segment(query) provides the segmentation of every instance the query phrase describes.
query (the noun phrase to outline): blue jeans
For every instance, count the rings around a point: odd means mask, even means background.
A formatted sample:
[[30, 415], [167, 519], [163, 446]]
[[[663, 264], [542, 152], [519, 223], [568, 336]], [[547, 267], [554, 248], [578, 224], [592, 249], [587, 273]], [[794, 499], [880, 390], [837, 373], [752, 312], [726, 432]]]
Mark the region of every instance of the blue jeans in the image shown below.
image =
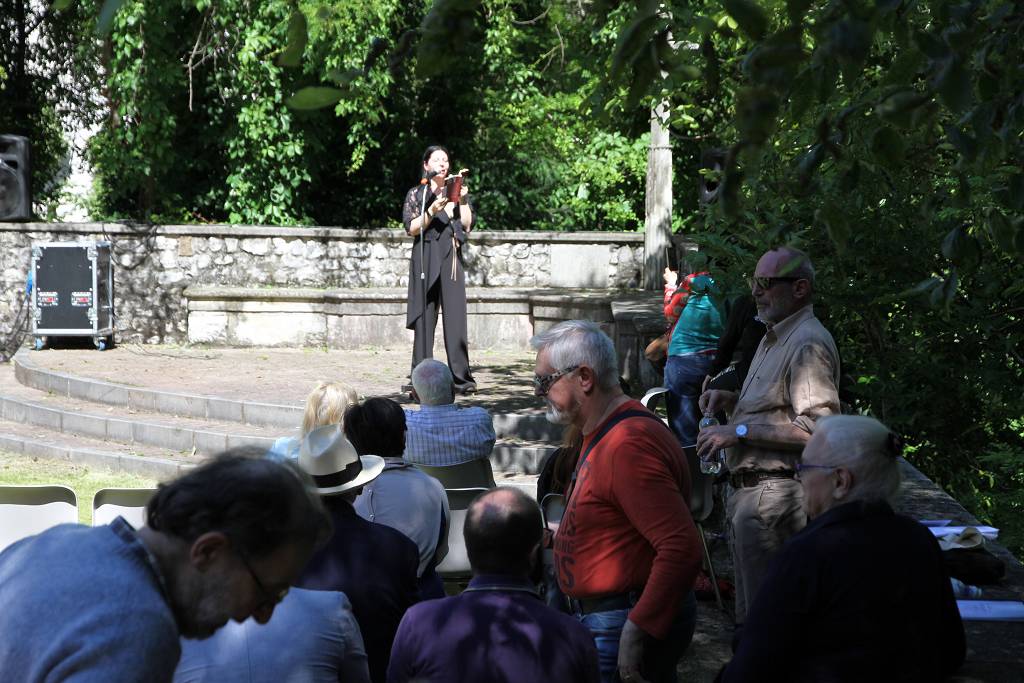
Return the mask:
[[703, 380], [708, 373], [715, 358], [714, 354], [689, 354], [681, 356], [673, 355], [668, 356], [664, 373], [664, 384], [669, 390], [666, 401], [670, 424], [682, 446], [689, 447], [696, 443], [699, 423], [701, 416], [698, 405]]
[[[696, 598], [691, 590], [684, 598], [676, 618], [665, 640], [648, 638], [644, 650], [640, 673], [651, 683], [676, 683], [677, 662], [684, 653], [691, 641], [695, 627], [696, 617]], [[601, 683], [619, 683], [617, 660], [621, 633], [630, 609], [618, 609], [575, 616], [592, 632], [598, 654]]]

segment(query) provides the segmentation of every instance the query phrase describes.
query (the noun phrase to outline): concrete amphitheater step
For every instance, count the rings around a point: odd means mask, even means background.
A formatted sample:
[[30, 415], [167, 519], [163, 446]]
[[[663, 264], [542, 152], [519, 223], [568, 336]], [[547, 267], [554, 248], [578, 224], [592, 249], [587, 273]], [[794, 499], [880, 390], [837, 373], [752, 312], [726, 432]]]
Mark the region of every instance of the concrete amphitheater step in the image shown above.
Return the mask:
[[[267, 448], [280, 436], [295, 434], [295, 426], [288, 429], [178, 416], [111, 405], [106, 406], [90, 401], [30, 388], [16, 381], [11, 370], [0, 370], [0, 418], [15, 423], [48, 429], [52, 432], [130, 445], [152, 447], [180, 453], [208, 455], [236, 446], [251, 445]], [[492, 465], [496, 472], [510, 474], [537, 474], [544, 457], [555, 448], [544, 442], [505, 437], [498, 440], [491, 457]]]
[[490, 458], [494, 471], [505, 473], [518, 473], [530, 475], [538, 474], [545, 457], [555, 451], [557, 447], [545, 442], [528, 441], [514, 438], [501, 438], [496, 442]]
[[185, 453], [211, 454], [234, 446], [247, 445], [269, 447], [283, 430], [245, 424], [176, 416], [121, 407], [107, 406], [28, 388], [16, 382], [11, 371], [0, 369], [0, 417], [13, 422], [43, 427], [55, 432], [124, 443], [140, 444]]
[[[115, 383], [57, 371], [43, 367], [32, 361], [31, 352], [24, 348], [14, 356], [13, 365], [16, 378], [24, 386], [65, 397], [138, 411], [245, 424], [291, 430], [301, 423], [303, 410], [302, 406], [222, 398], [214, 396], [166, 391]], [[558, 442], [562, 427], [550, 424], [541, 414], [494, 413], [493, 420], [497, 437], [535, 441]]]
[[15, 376], [22, 385], [56, 395], [138, 411], [168, 414], [178, 416], [290, 429], [302, 422], [302, 407], [222, 398], [195, 394], [171, 392], [108, 382], [47, 369], [32, 362], [29, 350], [21, 349], [13, 359]]
[[140, 447], [135, 444], [127, 444], [66, 434], [42, 427], [0, 419], [0, 452], [68, 462], [80, 465], [136, 474], [162, 481], [170, 479], [201, 462], [202, 457], [149, 446]]

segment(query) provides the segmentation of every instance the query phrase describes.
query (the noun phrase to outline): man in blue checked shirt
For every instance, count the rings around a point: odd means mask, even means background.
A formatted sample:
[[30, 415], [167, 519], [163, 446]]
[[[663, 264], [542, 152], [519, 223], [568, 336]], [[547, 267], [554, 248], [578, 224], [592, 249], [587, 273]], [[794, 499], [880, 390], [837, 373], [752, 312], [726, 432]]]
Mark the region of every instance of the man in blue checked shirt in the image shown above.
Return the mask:
[[458, 465], [478, 460], [488, 461], [496, 439], [491, 417], [482, 407], [458, 407], [454, 402], [455, 395], [452, 375], [447, 365], [437, 360], [425, 359], [412, 371], [412, 382], [415, 394], [421, 405], [421, 410], [406, 410], [407, 432], [405, 459], [416, 464], [437, 467]]

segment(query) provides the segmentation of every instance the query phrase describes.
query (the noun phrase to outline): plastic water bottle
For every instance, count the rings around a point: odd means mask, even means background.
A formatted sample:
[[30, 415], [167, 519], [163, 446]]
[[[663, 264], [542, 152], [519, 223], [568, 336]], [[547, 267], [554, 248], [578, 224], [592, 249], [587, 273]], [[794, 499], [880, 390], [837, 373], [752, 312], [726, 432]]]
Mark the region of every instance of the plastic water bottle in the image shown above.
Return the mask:
[[981, 597], [983, 592], [981, 588], [963, 582], [953, 577], [950, 578], [955, 598], [962, 599], [976, 599]]
[[[721, 471], [722, 465], [722, 452], [712, 453], [709, 457], [700, 457], [700, 469], [702, 473], [707, 474], [716, 475]], [[709, 412], [704, 414], [698, 425], [699, 431], [711, 426], [719, 426], [719, 422], [712, 413]]]

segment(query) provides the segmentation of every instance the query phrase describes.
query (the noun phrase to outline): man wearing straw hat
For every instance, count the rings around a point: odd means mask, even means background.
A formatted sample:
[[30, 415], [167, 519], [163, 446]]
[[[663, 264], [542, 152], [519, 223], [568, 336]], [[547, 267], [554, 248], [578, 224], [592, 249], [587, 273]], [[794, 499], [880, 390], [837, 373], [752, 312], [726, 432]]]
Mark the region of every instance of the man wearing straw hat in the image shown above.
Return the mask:
[[326, 546], [315, 553], [296, 585], [307, 589], [341, 591], [349, 597], [363, 636], [372, 682], [383, 683], [395, 634], [406, 609], [420, 599], [417, 589], [418, 550], [415, 543], [395, 529], [363, 519], [355, 511], [353, 503], [363, 487], [384, 471], [385, 461], [376, 455], [359, 456], [338, 425], [331, 425], [311, 431], [301, 443], [298, 462], [300, 468], [310, 475], [334, 526], [334, 532]]

